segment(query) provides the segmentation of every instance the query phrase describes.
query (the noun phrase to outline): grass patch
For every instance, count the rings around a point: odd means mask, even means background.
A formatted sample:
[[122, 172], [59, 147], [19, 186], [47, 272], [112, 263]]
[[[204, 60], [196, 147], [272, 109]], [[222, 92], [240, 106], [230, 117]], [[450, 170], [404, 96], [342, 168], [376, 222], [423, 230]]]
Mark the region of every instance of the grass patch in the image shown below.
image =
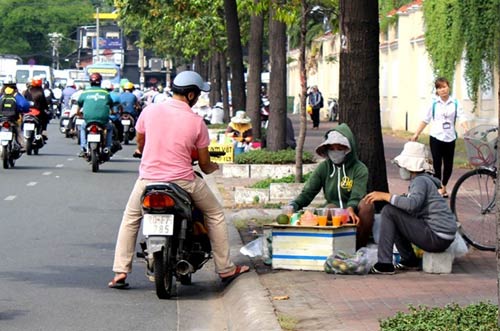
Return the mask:
[[[296, 176], [294, 175], [290, 175], [285, 177], [279, 178], [269, 178], [258, 181], [251, 185], [250, 188], [264, 189], [269, 188], [271, 183], [295, 183]], [[311, 176], [313, 172], [310, 172], [303, 175], [303, 180], [300, 182], [302, 183], [306, 182]]]
[[[460, 168], [473, 168], [469, 164], [467, 157], [466, 149], [464, 139], [459, 137], [456, 141], [454, 161], [454, 166]], [[413, 133], [408, 131], [400, 130], [382, 129], [383, 134], [391, 135], [402, 139], [409, 140], [413, 135]], [[422, 143], [429, 146], [429, 135], [421, 133], [419, 137], [418, 142]]]
[[290, 331], [296, 330], [295, 329], [298, 323], [298, 320], [295, 318], [294, 317], [282, 314], [279, 314], [278, 317], [278, 322], [283, 330]]

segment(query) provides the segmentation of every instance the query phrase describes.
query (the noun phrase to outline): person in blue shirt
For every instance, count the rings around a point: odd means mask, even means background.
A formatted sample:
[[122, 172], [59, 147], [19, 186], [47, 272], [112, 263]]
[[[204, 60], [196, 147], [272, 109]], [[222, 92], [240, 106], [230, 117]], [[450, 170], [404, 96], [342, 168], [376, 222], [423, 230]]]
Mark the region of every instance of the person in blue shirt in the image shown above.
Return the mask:
[[133, 83], [129, 82], [128, 82], [124, 85], [123, 89], [124, 91], [120, 96], [120, 104], [122, 108], [122, 112], [125, 112], [130, 114], [135, 118], [133, 119], [137, 119], [138, 114], [137, 110], [139, 105], [136, 95], [133, 93], [134, 87]]

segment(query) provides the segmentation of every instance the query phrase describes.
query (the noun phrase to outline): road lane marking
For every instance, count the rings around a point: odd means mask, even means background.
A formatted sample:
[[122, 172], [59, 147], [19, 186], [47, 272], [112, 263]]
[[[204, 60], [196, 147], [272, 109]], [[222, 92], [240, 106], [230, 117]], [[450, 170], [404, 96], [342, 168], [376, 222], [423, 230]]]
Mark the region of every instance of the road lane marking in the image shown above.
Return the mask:
[[25, 185], [29, 186], [33, 186], [37, 185], [37, 182], [30, 182]]
[[42, 175], [47, 176], [52, 174], [52, 172], [51, 171], [47, 171], [47, 172], [42, 173]]
[[8, 196], [3, 200], [7, 201], [11, 201], [15, 199], [17, 197], [14, 195], [10, 195], [12, 196]]
[[57, 163], [56, 168], [60, 168], [64, 167], [64, 164], [58, 164]]

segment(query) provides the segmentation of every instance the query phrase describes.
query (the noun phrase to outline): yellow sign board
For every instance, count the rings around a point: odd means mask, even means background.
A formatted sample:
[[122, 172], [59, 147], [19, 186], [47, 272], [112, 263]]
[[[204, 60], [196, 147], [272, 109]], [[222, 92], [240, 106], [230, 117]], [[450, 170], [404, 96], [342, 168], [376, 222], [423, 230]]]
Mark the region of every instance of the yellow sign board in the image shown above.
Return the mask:
[[211, 152], [225, 152], [225, 156], [215, 157], [211, 157], [211, 161], [218, 163], [233, 163], [234, 157], [234, 151], [233, 144], [225, 144], [211, 143], [208, 148], [210, 153]]
[[[116, 20], [118, 18], [118, 14], [116, 13], [99, 13], [99, 19], [102, 19], [106, 20], [107, 19], [112, 20]], [[96, 19], [98, 14], [94, 13], [93, 16], [94, 19]]]

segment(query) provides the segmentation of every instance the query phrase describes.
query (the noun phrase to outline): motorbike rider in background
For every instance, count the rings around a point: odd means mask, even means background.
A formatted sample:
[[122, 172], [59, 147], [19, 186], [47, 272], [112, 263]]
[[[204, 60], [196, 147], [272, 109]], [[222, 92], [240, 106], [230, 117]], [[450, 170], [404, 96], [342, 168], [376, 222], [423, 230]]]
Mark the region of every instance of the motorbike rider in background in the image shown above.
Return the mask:
[[74, 80], [68, 78], [66, 86], [62, 91], [62, 97], [61, 101], [64, 108], [66, 109], [70, 109], [71, 107], [71, 96], [77, 91], [75, 85]]
[[4, 99], [8, 97], [15, 97], [16, 110], [15, 114], [7, 116], [7, 120], [13, 124], [13, 130], [17, 144], [16, 148], [18, 148], [21, 153], [25, 151], [24, 148], [24, 140], [22, 136], [18, 131], [20, 118], [20, 114], [29, 112], [30, 103], [18, 92], [16, 82], [11, 76], [8, 76], [4, 79], [2, 88], [0, 92], [0, 118], [4, 117], [3, 113], [2, 115], [3, 110]]
[[83, 107], [83, 118], [85, 122], [82, 124], [80, 129], [81, 147], [80, 157], [85, 157], [87, 152], [86, 124], [92, 122], [99, 122], [106, 130], [106, 147], [111, 151], [113, 140], [113, 125], [109, 119], [110, 111], [113, 106], [113, 101], [108, 91], [101, 88], [102, 76], [98, 73], [92, 73], [90, 77], [90, 87], [84, 90], [81, 94], [78, 100], [78, 107], [76, 116], [81, 116], [81, 111]]
[[49, 117], [49, 121], [56, 116], [54, 115], [56, 114], [52, 113], [53, 109], [53, 103], [55, 99], [54, 93], [50, 87], [50, 83], [47, 81], [45, 81], [43, 85], [43, 88], [46, 99], [47, 105], [48, 103]]
[[29, 101], [35, 103], [36, 101], [36, 105], [34, 106], [38, 111], [32, 114], [37, 117], [40, 123], [42, 131], [42, 135], [44, 140], [48, 140], [47, 131], [47, 126], [50, 119], [48, 113], [49, 115], [49, 106], [46, 99], [44, 89], [42, 86], [43, 82], [41, 78], [34, 77], [31, 82], [28, 88], [24, 93], [24, 97]]
[[110, 119], [115, 127], [117, 131], [117, 135], [120, 140], [123, 135], [123, 126], [120, 119], [121, 108], [120, 101], [120, 93], [114, 90], [114, 86], [110, 80], [103, 80], [101, 87], [109, 92], [110, 97], [113, 101], [113, 106], [111, 109]]
[[208, 148], [210, 141], [207, 128], [202, 118], [190, 108], [196, 104], [202, 91], [210, 91], [210, 85], [195, 71], [184, 71], [177, 75], [172, 85], [173, 97], [162, 103], [149, 105], [142, 112], [135, 127], [138, 152], [142, 153], [138, 178], [131, 193], [121, 222], [116, 245], [113, 269], [115, 275], [108, 285], [112, 288], [123, 288], [127, 286], [126, 279], [132, 268], [136, 242], [142, 219], [141, 197], [147, 184], [154, 182], [173, 182], [189, 193], [195, 205], [204, 215], [212, 248], [216, 272], [222, 280], [229, 280], [249, 270], [249, 266], [235, 266], [231, 260], [227, 229], [223, 208], [205, 181], [194, 173], [192, 162], [192, 152], [198, 153], [199, 168], [207, 175], [219, 169], [218, 164], [211, 162]]
[[134, 88], [134, 87], [133, 83], [129, 82], [128, 82], [124, 84], [123, 88], [124, 92], [120, 94], [120, 104], [123, 112], [129, 113], [133, 116], [135, 120], [137, 120], [138, 114], [137, 109], [139, 109], [139, 103], [137, 98], [135, 94], [133, 94]]

